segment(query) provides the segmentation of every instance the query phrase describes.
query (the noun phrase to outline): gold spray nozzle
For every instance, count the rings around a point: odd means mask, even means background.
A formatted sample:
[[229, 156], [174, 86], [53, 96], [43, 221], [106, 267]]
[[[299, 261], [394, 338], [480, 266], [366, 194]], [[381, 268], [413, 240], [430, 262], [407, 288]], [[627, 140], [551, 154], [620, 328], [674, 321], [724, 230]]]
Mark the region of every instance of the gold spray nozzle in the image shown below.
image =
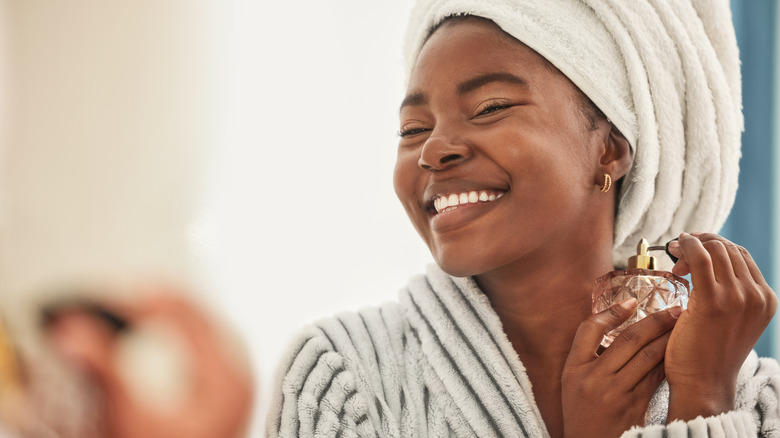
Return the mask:
[[637, 254], [628, 258], [628, 269], [632, 269], [636, 268], [643, 269], [648, 269], [652, 270], [656, 268], [656, 258], [647, 254], [649, 250], [657, 249], [654, 247], [648, 247], [648, 243], [646, 239], [642, 238], [637, 246]]

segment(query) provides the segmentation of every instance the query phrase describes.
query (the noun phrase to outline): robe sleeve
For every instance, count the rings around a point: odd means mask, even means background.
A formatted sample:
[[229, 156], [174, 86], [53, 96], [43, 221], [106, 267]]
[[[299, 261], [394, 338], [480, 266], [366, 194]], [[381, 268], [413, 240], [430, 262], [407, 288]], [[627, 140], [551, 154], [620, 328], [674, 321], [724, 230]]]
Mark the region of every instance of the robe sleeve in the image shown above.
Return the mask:
[[357, 312], [345, 312], [331, 318], [326, 318], [303, 329], [293, 341], [278, 370], [274, 390], [274, 396], [266, 426], [268, 437], [380, 437], [417, 436], [422, 425], [416, 407], [422, 406], [422, 400], [407, 395], [402, 362], [404, 357], [404, 327], [396, 303], [387, 303], [381, 307], [367, 308]]
[[716, 437], [731, 438], [758, 437], [780, 437], [780, 367], [774, 359], [758, 359], [755, 366], [741, 372], [735, 403], [735, 410], [715, 416], [705, 418], [699, 417], [690, 421], [674, 421], [666, 425], [657, 425], [633, 428], [623, 434], [623, 438], [653, 438], [657, 437], [682, 438], [691, 437], [695, 438]]
[[369, 407], [365, 395], [360, 390], [354, 371], [350, 370], [342, 354], [335, 350], [333, 345], [327, 334], [316, 326], [310, 326], [298, 335], [286, 357], [281, 364], [274, 390], [274, 397], [267, 424], [267, 434], [269, 438], [322, 436], [329, 437], [372, 437], [377, 436], [369, 411]]

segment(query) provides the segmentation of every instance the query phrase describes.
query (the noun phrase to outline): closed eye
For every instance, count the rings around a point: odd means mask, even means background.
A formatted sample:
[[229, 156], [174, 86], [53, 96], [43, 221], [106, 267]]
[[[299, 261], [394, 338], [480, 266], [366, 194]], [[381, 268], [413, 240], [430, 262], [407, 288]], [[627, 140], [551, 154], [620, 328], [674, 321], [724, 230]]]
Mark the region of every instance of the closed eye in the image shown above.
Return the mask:
[[485, 116], [486, 115], [505, 109], [513, 106], [514, 104], [510, 102], [506, 101], [494, 101], [487, 104], [481, 108], [475, 117]]
[[423, 133], [431, 129], [424, 127], [402, 127], [397, 133], [398, 136], [402, 138], [408, 137]]

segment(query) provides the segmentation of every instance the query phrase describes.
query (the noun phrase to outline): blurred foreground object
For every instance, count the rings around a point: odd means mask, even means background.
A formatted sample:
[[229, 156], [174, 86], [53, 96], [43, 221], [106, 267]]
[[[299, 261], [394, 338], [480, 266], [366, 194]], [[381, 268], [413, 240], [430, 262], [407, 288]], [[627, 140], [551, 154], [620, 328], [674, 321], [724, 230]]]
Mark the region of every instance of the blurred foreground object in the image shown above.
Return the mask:
[[[12, 430], [20, 430], [23, 426], [25, 414], [26, 413], [22, 412], [25, 408], [24, 390], [19, 368], [16, 352], [7, 333], [4, 323], [0, 319], [0, 424], [6, 425], [6, 428]], [[0, 437], [4, 437], [2, 429], [0, 430]]]
[[[119, 438], [235, 438], [244, 436], [250, 418], [253, 395], [253, 383], [247, 362], [240, 354], [234, 339], [222, 332], [209, 317], [190, 300], [171, 291], [142, 293], [133, 303], [91, 304], [87, 306], [63, 305], [59, 312], [50, 310], [47, 316], [46, 335], [56, 352], [94, 385], [103, 409], [97, 436]], [[117, 320], [127, 325], [116, 325]]]
[[[215, 322], [189, 302], [212, 290], [198, 250], [204, 246], [197, 230], [205, 158], [216, 136], [216, 109], [220, 91], [217, 36], [221, 27], [219, 2], [182, 0], [164, 1], [140, 0], [105, 3], [83, 0], [65, 3], [50, 1], [0, 0], [0, 303], [12, 340], [11, 355], [20, 358], [20, 379], [5, 392], [21, 394], [18, 402], [8, 402], [25, 415], [8, 415], [25, 437], [174, 437], [238, 436], [251, 407], [251, 379], [245, 366]], [[43, 334], [38, 323], [40, 308], [51, 303], [65, 303], [72, 297], [82, 298], [78, 289], [63, 285], [103, 284], [87, 297], [95, 305], [69, 305], [52, 312]], [[152, 298], [131, 285], [148, 278], [166, 278], [157, 284], [185, 285], [176, 290], [190, 292], [191, 298], [173, 297], [170, 292], [160, 292]], [[129, 327], [118, 332], [104, 316], [120, 314]]]
[[54, 357], [50, 355], [41, 355], [35, 362], [24, 362], [19, 356], [17, 347], [5, 326], [0, 326], [0, 438], [34, 437], [39, 438], [69, 438], [73, 437], [90, 438], [100, 436], [97, 432], [100, 426], [100, 412], [92, 385], [86, 380], [75, 374]]

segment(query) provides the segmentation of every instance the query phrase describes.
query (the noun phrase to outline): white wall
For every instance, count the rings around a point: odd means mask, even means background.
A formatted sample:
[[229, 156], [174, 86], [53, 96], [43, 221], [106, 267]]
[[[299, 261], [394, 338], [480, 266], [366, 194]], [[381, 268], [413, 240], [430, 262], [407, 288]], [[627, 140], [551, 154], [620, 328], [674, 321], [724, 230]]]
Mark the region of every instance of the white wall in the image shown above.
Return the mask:
[[252, 1], [235, 2], [226, 24], [227, 51], [220, 62], [227, 93], [220, 105], [219, 145], [212, 164], [207, 205], [196, 232], [205, 239], [217, 290], [235, 323], [249, 336], [265, 380], [270, 377], [288, 336], [303, 323], [342, 310], [359, 308], [394, 298], [409, 276], [422, 271], [430, 256], [408, 221], [392, 190], [392, 169], [395, 159], [398, 124], [398, 108], [404, 92], [401, 47], [405, 22], [411, 2], [364, 2], [357, 0], [328, 2], [277, 2], [264, 6]]
[[9, 25], [10, 123], [2, 138], [6, 152], [2, 160], [2, 266], [0, 292], [5, 308], [24, 309], [16, 315], [31, 315], [33, 298], [47, 282], [84, 275], [127, 274], [156, 271], [189, 278], [216, 303], [245, 337], [265, 389], [287, 339], [301, 324], [322, 316], [391, 299], [410, 275], [421, 272], [430, 258], [394, 196], [391, 180], [396, 145], [397, 109], [403, 96], [401, 47], [403, 31], [411, 1], [369, 2], [355, 0], [271, 2], [256, 0], [127, 0], [114, 2], [5, 0]]

